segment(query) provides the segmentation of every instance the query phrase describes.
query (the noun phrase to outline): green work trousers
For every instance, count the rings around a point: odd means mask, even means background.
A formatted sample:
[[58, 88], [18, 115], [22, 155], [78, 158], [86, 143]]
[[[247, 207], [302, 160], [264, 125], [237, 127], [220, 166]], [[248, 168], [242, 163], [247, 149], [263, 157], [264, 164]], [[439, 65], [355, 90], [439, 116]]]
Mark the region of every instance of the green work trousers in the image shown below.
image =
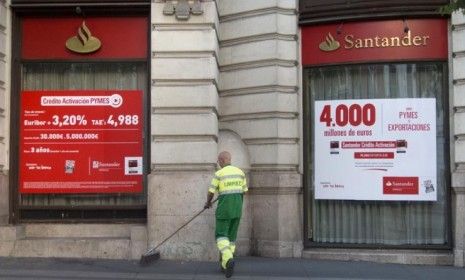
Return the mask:
[[239, 229], [240, 218], [235, 218], [233, 219], [216, 219], [215, 239], [222, 238], [226, 238], [231, 242], [235, 242], [237, 237], [238, 227]]

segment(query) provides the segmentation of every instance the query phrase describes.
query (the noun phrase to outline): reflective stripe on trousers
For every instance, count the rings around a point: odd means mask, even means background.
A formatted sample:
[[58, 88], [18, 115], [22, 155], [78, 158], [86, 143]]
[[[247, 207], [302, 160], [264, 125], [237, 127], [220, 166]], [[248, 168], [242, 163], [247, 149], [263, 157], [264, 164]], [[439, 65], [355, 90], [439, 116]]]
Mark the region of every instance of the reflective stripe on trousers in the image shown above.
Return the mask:
[[236, 247], [235, 242], [230, 242], [230, 246], [229, 246], [232, 253], [233, 255], [235, 252]]
[[226, 269], [226, 264], [229, 259], [233, 258], [233, 254], [231, 250], [230, 245], [229, 239], [225, 237], [222, 237], [217, 239], [217, 246], [219, 250], [221, 253], [221, 264], [224, 269]]

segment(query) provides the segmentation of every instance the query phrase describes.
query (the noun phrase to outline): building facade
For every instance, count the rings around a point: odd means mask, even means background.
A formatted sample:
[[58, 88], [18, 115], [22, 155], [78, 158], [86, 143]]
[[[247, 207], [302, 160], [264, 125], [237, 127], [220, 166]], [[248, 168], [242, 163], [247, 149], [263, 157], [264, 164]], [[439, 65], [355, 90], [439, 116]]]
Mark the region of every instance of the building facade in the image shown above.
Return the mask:
[[[74, 257], [136, 259], [149, 247], [159, 243], [203, 207], [219, 151], [230, 150], [233, 156], [233, 163], [246, 171], [249, 183], [237, 245], [239, 254], [281, 257], [298, 257], [464, 266], [465, 238], [465, 181], [463, 177], [463, 110], [465, 17], [460, 13], [442, 17], [436, 9], [449, 1], [427, 1], [419, 6], [414, 0], [395, 5], [382, 1], [361, 1], [351, 5], [349, 1], [243, 0], [231, 1], [130, 1], [2, 0], [0, 5], [0, 165], [2, 172], [0, 183], [0, 255], [28, 257]], [[411, 176], [434, 176], [420, 181], [428, 192], [420, 196], [419, 189], [400, 190], [385, 183], [380, 197], [359, 190], [349, 195], [325, 194], [317, 179], [328, 170], [340, 174], [348, 185], [369, 180], [349, 176], [329, 151], [344, 159], [346, 137], [331, 135], [331, 146], [315, 135], [319, 124], [334, 125], [318, 106], [344, 106], [335, 111], [337, 126], [371, 126], [378, 104], [390, 108], [413, 99], [406, 115], [429, 116], [429, 132], [418, 138], [377, 139], [361, 134], [357, 142], [402, 140], [383, 154], [360, 150], [359, 157], [404, 158], [414, 171]], [[214, 211], [207, 210], [160, 249], [163, 258], [217, 260], [214, 236]], [[396, 160], [387, 161], [388, 176], [400, 177], [395, 171]], [[415, 146], [424, 147], [417, 155], [430, 156], [431, 162], [414, 156]], [[435, 104], [428, 109], [411, 110], [429, 100]], [[328, 154], [317, 154], [327, 148]]]

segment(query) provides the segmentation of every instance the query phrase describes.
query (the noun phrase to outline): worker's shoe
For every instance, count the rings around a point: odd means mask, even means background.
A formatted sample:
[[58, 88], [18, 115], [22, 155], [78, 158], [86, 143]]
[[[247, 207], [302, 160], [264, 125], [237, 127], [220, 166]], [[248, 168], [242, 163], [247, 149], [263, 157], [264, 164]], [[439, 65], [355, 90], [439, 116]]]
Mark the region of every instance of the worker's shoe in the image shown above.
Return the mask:
[[228, 260], [226, 264], [225, 274], [226, 278], [230, 278], [233, 274], [234, 267], [235, 263], [234, 265], [234, 259], [232, 258]]

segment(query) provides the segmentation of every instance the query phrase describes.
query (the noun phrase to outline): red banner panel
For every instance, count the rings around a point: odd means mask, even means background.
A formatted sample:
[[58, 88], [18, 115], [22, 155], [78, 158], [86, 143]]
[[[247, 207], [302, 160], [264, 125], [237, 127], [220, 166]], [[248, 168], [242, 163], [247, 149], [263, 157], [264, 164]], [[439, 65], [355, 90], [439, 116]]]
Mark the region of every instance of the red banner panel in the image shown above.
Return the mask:
[[345, 149], [353, 149], [366, 148], [364, 149], [370, 148], [374, 149], [385, 148], [396, 148], [396, 142], [394, 141], [342, 141], [342, 148]]
[[367, 22], [353, 22], [324, 25], [306, 26], [302, 27], [302, 58], [304, 66], [314, 65], [335, 64], [354, 62], [400, 61], [419, 60], [447, 60], [448, 54], [447, 19], [409, 19], [405, 21], [401, 20], [371, 21]]
[[122, 59], [126, 58], [139, 59], [143, 59], [147, 58], [148, 17], [90, 17], [85, 19], [79, 18], [24, 18], [22, 21], [22, 49], [21, 53], [23, 59]]
[[419, 192], [419, 177], [383, 177], [383, 194], [395, 194], [399, 195], [418, 194]]
[[21, 193], [105, 193], [142, 192], [143, 161], [142, 118], [142, 91], [120, 90], [96, 90], [94, 91], [22, 91], [21, 96], [19, 159], [19, 184]]
[[357, 159], [393, 159], [394, 157], [394, 153], [392, 152], [355, 152], [354, 154], [354, 158]]

